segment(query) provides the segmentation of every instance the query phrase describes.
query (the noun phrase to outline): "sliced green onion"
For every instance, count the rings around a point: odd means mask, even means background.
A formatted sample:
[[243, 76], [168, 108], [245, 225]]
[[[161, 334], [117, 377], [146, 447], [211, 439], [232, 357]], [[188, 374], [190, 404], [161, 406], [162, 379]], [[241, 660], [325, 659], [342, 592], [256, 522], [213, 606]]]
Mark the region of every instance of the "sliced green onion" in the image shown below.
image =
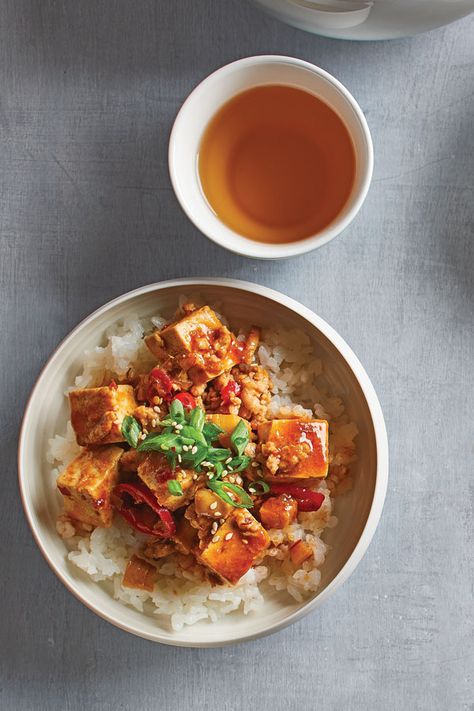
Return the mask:
[[[238, 508], [253, 508], [253, 501], [246, 491], [241, 487], [235, 484], [229, 482], [214, 480], [209, 480], [207, 486], [227, 503]], [[226, 492], [230, 491], [238, 497], [237, 501]]]
[[214, 423], [210, 422], [205, 422], [202, 431], [208, 443], [211, 444], [216, 441], [220, 434], [224, 433], [224, 430], [219, 426]]
[[202, 432], [190, 425], [184, 425], [180, 431], [180, 435], [192, 439], [196, 443], [200, 443], [207, 446], [207, 442]]
[[243, 455], [238, 457], [235, 457], [226, 465], [228, 470], [236, 473], [245, 470], [249, 466], [251, 459], [249, 456]]
[[183, 490], [181, 484], [176, 480], [169, 480], [167, 483], [167, 487], [170, 494], [174, 496], [182, 496], [183, 494]]
[[173, 421], [181, 422], [185, 420], [185, 413], [183, 405], [177, 398], [171, 402], [169, 410], [169, 414]]
[[129, 445], [133, 448], [137, 448], [140, 434], [141, 434], [142, 430], [140, 423], [132, 416], [126, 416], [122, 422], [121, 428], [121, 432], [123, 436]]
[[249, 492], [253, 494], [260, 495], [270, 492], [270, 486], [263, 480], [258, 480], [251, 483], [248, 487]]
[[196, 407], [189, 412], [188, 419], [189, 425], [194, 428], [201, 433], [205, 422], [205, 413], [200, 407]]
[[236, 427], [234, 429], [231, 435], [231, 442], [238, 456], [242, 455], [250, 439], [248, 429], [244, 421], [240, 420]]

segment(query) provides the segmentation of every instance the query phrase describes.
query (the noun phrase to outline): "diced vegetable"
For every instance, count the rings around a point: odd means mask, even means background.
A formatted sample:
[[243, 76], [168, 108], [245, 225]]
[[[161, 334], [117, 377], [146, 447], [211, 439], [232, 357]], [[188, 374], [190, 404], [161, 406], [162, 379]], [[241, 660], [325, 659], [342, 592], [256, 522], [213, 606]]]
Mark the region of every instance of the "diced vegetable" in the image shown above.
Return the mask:
[[298, 567], [306, 560], [310, 558], [313, 554], [313, 550], [309, 544], [301, 540], [298, 540], [291, 546], [290, 551], [290, 557], [292, 562]]
[[194, 397], [190, 393], [186, 392], [180, 392], [173, 397], [173, 401], [176, 400], [180, 401], [185, 409], [191, 409], [196, 408], [196, 401]]
[[122, 581], [122, 585], [129, 588], [145, 590], [149, 592], [153, 591], [157, 575], [157, 571], [155, 567], [147, 561], [133, 554], [127, 565]]
[[265, 500], [260, 508], [259, 515], [262, 522], [267, 528], [271, 528], [282, 529], [291, 524], [296, 518], [298, 511], [298, 505], [296, 499], [287, 494], [281, 494], [277, 497], [272, 496]]

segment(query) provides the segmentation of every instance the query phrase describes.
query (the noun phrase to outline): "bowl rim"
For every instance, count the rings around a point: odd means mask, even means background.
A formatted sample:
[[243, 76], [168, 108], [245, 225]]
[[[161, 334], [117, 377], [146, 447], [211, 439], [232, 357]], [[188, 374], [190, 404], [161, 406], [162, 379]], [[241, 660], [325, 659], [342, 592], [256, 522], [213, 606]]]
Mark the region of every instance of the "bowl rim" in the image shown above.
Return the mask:
[[[381, 407], [373, 385], [359, 360], [347, 343], [328, 323], [304, 305], [276, 290], [251, 282], [232, 278], [188, 277], [167, 280], [146, 285], [127, 292], [107, 302], [80, 321], [58, 344], [42, 368], [28, 398], [21, 424], [17, 456], [19, 489], [24, 512], [35, 542], [50, 568], [72, 594], [95, 614], [122, 630], [151, 641], [174, 646], [198, 648], [221, 647], [248, 641], [274, 633], [297, 621], [323, 603], [348, 579], [362, 559], [372, 539], [380, 519], [387, 490], [389, 461], [387, 432]], [[367, 519], [361, 535], [351, 554], [339, 572], [323, 590], [301, 607], [280, 621], [254, 633], [242, 635], [232, 635], [223, 640], [203, 640], [198, 642], [168, 638], [163, 638], [159, 629], [149, 633], [137, 629], [131, 624], [122, 622], [119, 617], [100, 608], [71, 584], [54, 563], [35, 524], [33, 510], [26, 492], [25, 456], [27, 423], [32, 416], [31, 410], [36, 393], [52, 362], [59, 357], [62, 350], [83, 328], [110, 309], [137, 296], [183, 286], [183, 288], [213, 286], [230, 287], [261, 295], [282, 305], [299, 314], [322, 333], [333, 344], [352, 370], [365, 397], [374, 429], [376, 452], [376, 472], [374, 493]]]
[[[170, 134], [168, 150], [168, 166], [170, 178], [175, 195], [181, 207], [188, 218], [203, 235], [223, 248], [247, 258], [264, 259], [283, 259], [310, 252], [324, 245], [342, 233], [356, 217], [366, 198], [372, 181], [374, 162], [374, 151], [371, 133], [363, 111], [353, 95], [337, 78], [317, 65], [302, 59], [285, 55], [264, 54], [245, 57], [221, 66], [202, 79], [190, 92], [178, 110]], [[184, 115], [191, 103], [197, 99], [205, 87], [221, 77], [247, 67], [264, 63], [271, 64], [290, 64], [317, 75], [330, 84], [339, 92], [357, 119], [365, 145], [366, 155], [362, 171], [363, 177], [358, 192], [348, 199], [348, 203], [328, 226], [318, 233], [297, 241], [280, 244], [274, 244], [256, 241], [239, 234], [221, 222], [220, 226], [224, 236], [211, 228], [207, 228], [195, 215], [181, 189], [178, 179], [180, 171], [177, 167], [175, 158], [177, 141]]]

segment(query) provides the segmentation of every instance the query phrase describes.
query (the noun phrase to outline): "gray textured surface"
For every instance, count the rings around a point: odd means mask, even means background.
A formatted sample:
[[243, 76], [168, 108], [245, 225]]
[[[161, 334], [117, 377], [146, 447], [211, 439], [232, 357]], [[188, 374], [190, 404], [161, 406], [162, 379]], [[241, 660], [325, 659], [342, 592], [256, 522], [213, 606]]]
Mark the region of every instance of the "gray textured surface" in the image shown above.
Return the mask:
[[[3, 512], [0, 518], [2, 556], [1, 673], [0, 707], [7, 709], [251, 709], [410, 709], [473, 710], [472, 507], [473, 414], [472, 398], [474, 267], [474, 17], [429, 35], [396, 42], [360, 45], [320, 39], [283, 26], [239, 0], [136, 0], [3, 0], [0, 6], [0, 255], [2, 491]], [[182, 650], [157, 646], [129, 636], [100, 620], [69, 595], [41, 559], [24, 520], [16, 486], [15, 446], [23, 405], [39, 369], [58, 341], [87, 313], [115, 295], [145, 283], [179, 275], [222, 275], [246, 278], [280, 289], [310, 306], [335, 326], [355, 349], [372, 378], [384, 408], [391, 445], [391, 477], [385, 511], [373, 544], [353, 577], [327, 604], [303, 621], [273, 637], [223, 650]], [[323, 66], [344, 81], [361, 103], [373, 132], [376, 160], [373, 186], [357, 221], [336, 241], [309, 256], [278, 263], [259, 263], [230, 255], [200, 236], [180, 211], [169, 184], [165, 157], [169, 130], [178, 106], [196, 82], [217, 66], [241, 56], [267, 52], [294, 54]]]

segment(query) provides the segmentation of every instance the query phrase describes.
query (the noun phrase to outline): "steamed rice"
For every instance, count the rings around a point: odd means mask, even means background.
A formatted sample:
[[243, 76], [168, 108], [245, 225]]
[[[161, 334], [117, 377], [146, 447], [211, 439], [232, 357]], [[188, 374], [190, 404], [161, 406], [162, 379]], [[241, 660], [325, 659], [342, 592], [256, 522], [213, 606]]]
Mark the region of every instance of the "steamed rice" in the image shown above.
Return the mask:
[[[69, 561], [89, 575], [95, 582], [107, 585], [116, 599], [138, 610], [158, 615], [163, 624], [167, 619], [175, 631], [201, 620], [213, 621], [238, 609], [247, 614], [258, 610], [264, 603], [265, 592], [271, 587], [287, 593], [299, 603], [318, 589], [321, 577], [320, 569], [328, 552], [328, 547], [321, 538], [322, 531], [337, 524], [328, 487], [335, 482], [321, 483], [319, 490], [325, 494], [325, 501], [318, 511], [299, 515], [298, 520], [283, 530], [268, 531], [273, 544], [262, 563], [249, 570], [236, 586], [224, 585], [214, 587], [208, 582], [203, 583], [193, 570], [183, 570], [173, 558], [165, 559], [157, 563], [158, 579], [153, 593], [123, 587], [121, 583], [128, 560], [145, 539], [116, 516], [111, 528], [97, 528], [87, 537], [75, 536], [67, 540]], [[304, 332], [293, 329], [263, 330], [256, 360], [269, 371], [273, 384], [272, 398], [268, 410], [268, 417], [312, 416], [328, 420], [330, 427], [330, 449], [332, 461], [339, 465], [349, 465], [355, 458], [354, 440], [358, 427], [347, 417], [342, 400], [331, 392], [325, 377], [322, 361], [315, 357], [310, 339]], [[155, 328], [161, 328], [167, 320], [158, 314], [149, 320], [131, 316], [106, 331], [106, 344], [85, 352], [82, 372], [75, 378], [74, 387], [93, 387], [102, 383], [106, 377], [124, 377], [132, 363], [137, 370], [147, 371], [154, 365], [153, 358], [144, 344], [143, 335]], [[49, 439], [48, 461], [54, 466], [52, 473], [55, 477], [80, 451], [70, 421], [64, 434]], [[311, 546], [314, 555], [296, 571], [288, 556], [289, 545], [300, 538]], [[188, 299], [180, 297], [180, 306]]]

